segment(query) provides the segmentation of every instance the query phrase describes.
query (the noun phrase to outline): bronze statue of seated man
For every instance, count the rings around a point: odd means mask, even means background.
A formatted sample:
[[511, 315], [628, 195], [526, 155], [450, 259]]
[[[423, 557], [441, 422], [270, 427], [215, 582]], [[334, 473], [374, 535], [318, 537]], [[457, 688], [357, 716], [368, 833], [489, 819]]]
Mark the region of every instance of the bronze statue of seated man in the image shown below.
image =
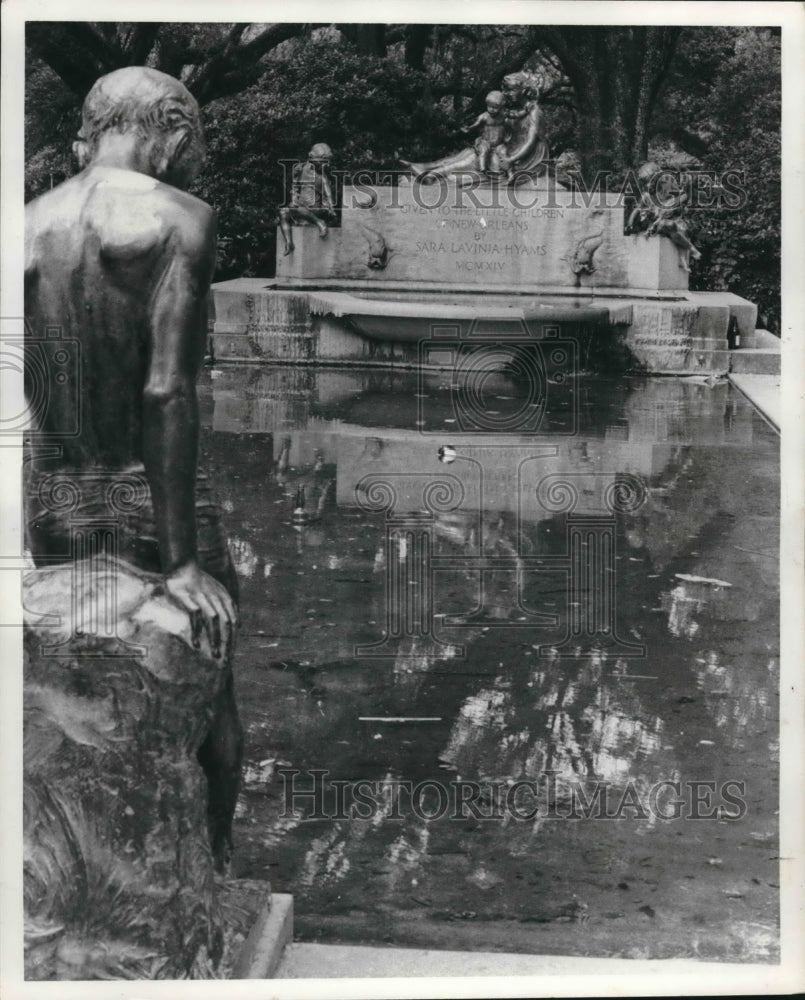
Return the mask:
[[[64, 338], [78, 344], [79, 359], [74, 377], [60, 380], [54, 355], [26, 347], [26, 390], [31, 396], [43, 357], [52, 391], [40, 415], [26, 463], [26, 528], [28, 545], [38, 566], [73, 559], [67, 516], [43, 503], [43, 483], [55, 473], [82, 484], [82, 514], [90, 523], [108, 521], [108, 485], [140, 477], [146, 494], [138, 510], [117, 519], [116, 555], [147, 571], [163, 574], [166, 593], [189, 613], [195, 644], [206, 629], [214, 655], [226, 654], [227, 683], [198, 756], [209, 782], [208, 816], [212, 848], [218, 870], [224, 868], [231, 846], [231, 826], [239, 789], [243, 742], [228, 654], [237, 617], [237, 586], [218, 511], [203, 476], [197, 489], [199, 417], [195, 383], [203, 361], [207, 331], [207, 295], [216, 259], [215, 219], [210, 207], [184, 191], [202, 165], [205, 151], [197, 102], [178, 80], [149, 68], [131, 66], [98, 79], [86, 98], [76, 151], [81, 172], [26, 206], [25, 305], [27, 335], [37, 340], [56, 325]], [[36, 446], [52, 435], [60, 443], [56, 452]], [[78, 432], [70, 437], [63, 432], [77, 412]]]

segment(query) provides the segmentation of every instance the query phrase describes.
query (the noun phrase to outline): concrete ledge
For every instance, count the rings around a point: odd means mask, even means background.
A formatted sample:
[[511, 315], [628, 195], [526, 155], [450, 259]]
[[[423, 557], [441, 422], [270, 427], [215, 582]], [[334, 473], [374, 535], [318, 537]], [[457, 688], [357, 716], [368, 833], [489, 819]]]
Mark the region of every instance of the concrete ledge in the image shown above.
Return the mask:
[[314, 291], [331, 290], [376, 295], [387, 292], [421, 301], [434, 301], [447, 295], [451, 297], [458, 295], [479, 300], [492, 296], [516, 296], [520, 298], [533, 298], [537, 296], [565, 296], [571, 299], [586, 291], [598, 298], [633, 298], [664, 301], [684, 301], [690, 292], [678, 290], [656, 290], [628, 287], [621, 288], [597, 286], [591, 289], [564, 286], [548, 283], [535, 288], [526, 287], [521, 284], [502, 284], [489, 291], [472, 282], [452, 284], [448, 290], [441, 282], [426, 279], [410, 280], [388, 280], [378, 279], [368, 283], [359, 279], [332, 278], [298, 279], [269, 278], [265, 279], [234, 279], [216, 284], [214, 288], [236, 291], [235, 284], [239, 282], [255, 282], [259, 286], [252, 289], [293, 292], [301, 290]]
[[746, 348], [742, 347], [730, 352], [730, 371], [739, 374], [779, 375], [781, 371], [781, 351], [762, 348]]
[[779, 375], [753, 374], [743, 374], [731, 372], [727, 378], [743, 393], [778, 432], [780, 428], [782, 411]]
[[741, 348], [761, 348], [773, 351], [781, 351], [781, 342], [780, 338], [766, 330], [760, 329], [756, 329], [746, 338], [742, 337]]
[[242, 950], [233, 972], [233, 979], [267, 979], [274, 978], [286, 947], [291, 942], [293, 934], [293, 897], [289, 894], [272, 894], [259, 914]]
[[[634, 961], [626, 959], [594, 958], [516, 954], [500, 952], [467, 952], [385, 947], [353, 946], [296, 943], [289, 946], [277, 971], [276, 979], [393, 978], [434, 977], [523, 976], [634, 973]], [[672, 971], [694, 971], [702, 965], [682, 960], [664, 960], [655, 962], [657, 976]]]

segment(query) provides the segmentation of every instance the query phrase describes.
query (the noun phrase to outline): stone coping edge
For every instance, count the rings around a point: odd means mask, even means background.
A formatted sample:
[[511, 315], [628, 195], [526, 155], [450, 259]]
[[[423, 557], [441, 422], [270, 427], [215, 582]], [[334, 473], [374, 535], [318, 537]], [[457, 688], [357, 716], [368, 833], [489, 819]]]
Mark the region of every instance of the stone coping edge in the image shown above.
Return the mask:
[[245, 942], [233, 971], [232, 979], [273, 979], [286, 947], [291, 942], [293, 935], [293, 896], [289, 894], [278, 894], [272, 893], [263, 906]]
[[[779, 406], [779, 376], [771, 375], [736, 373], [730, 372], [727, 376], [729, 380], [749, 401], [776, 432], [781, 434]], [[757, 391], [760, 386], [764, 387], [762, 392]], [[778, 406], [774, 406], [771, 400], [776, 401]]]
[[402, 292], [415, 296], [421, 292], [442, 294], [447, 297], [451, 294], [476, 296], [480, 299], [499, 297], [533, 297], [552, 296], [566, 298], [586, 297], [592, 299], [613, 298], [624, 299], [643, 299], [654, 301], [685, 302], [694, 293], [687, 290], [659, 290], [605, 286], [582, 285], [575, 287], [549, 285], [525, 287], [521, 284], [497, 286], [493, 289], [481, 288], [476, 284], [457, 285], [446, 288], [441, 282], [375, 280], [361, 283], [354, 280], [334, 279], [296, 279], [292, 281], [276, 278], [235, 278], [213, 283], [212, 291], [230, 292], [234, 291], [299, 293], [321, 291], [368, 293], [379, 296], [384, 292]]

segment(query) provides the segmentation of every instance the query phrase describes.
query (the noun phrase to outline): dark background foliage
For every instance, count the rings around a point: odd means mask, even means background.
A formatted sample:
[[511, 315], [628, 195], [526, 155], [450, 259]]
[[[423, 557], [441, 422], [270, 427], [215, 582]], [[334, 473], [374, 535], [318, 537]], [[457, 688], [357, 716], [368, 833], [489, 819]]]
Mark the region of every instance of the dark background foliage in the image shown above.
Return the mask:
[[334, 152], [333, 166], [348, 173], [360, 168], [394, 171], [400, 155], [414, 159], [443, 155], [466, 144], [457, 132], [482, 106], [484, 93], [500, 86], [503, 75], [524, 67], [540, 71], [546, 81], [540, 108], [554, 155], [571, 151], [586, 178], [601, 168], [620, 173], [650, 157], [665, 166], [742, 173], [747, 198], [742, 206], [702, 208], [690, 213], [691, 236], [704, 255], [693, 271], [693, 287], [731, 290], [759, 304], [763, 324], [779, 331], [780, 261], [780, 42], [778, 29], [714, 27], [707, 28], [363, 24], [207, 24], [40, 22], [29, 24], [26, 93], [26, 197], [33, 198], [75, 171], [70, 145], [79, 127], [81, 100], [97, 76], [123, 65], [150, 65], [182, 78], [202, 105], [210, 159], [194, 191], [218, 210], [220, 239], [218, 278], [270, 274], [274, 259], [274, 220], [288, 190], [281, 161], [301, 158], [315, 141], [328, 141]]

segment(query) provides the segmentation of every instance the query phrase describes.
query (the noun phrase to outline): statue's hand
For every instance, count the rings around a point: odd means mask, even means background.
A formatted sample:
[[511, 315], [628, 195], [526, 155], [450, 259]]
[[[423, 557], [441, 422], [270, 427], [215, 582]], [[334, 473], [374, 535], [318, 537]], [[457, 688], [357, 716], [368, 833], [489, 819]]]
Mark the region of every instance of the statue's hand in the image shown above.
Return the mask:
[[190, 616], [192, 640], [195, 648], [199, 647], [202, 628], [206, 630], [213, 655], [220, 658], [221, 652], [222, 629], [225, 629], [226, 647], [230, 643], [232, 630], [237, 621], [237, 615], [234, 604], [227, 590], [216, 580], [202, 570], [195, 561], [184, 564], [165, 577], [166, 590], [173, 600], [186, 610]]

